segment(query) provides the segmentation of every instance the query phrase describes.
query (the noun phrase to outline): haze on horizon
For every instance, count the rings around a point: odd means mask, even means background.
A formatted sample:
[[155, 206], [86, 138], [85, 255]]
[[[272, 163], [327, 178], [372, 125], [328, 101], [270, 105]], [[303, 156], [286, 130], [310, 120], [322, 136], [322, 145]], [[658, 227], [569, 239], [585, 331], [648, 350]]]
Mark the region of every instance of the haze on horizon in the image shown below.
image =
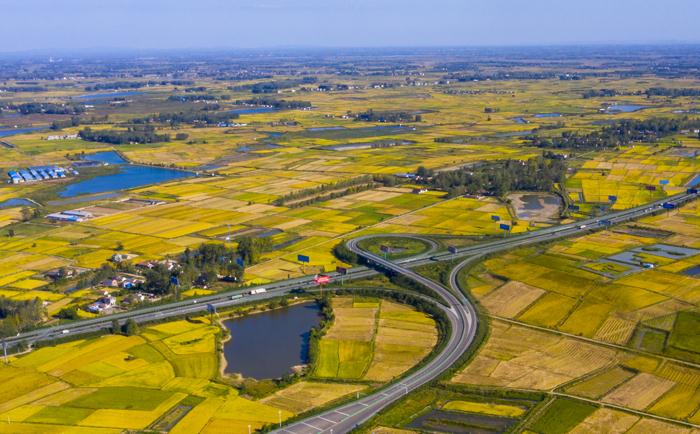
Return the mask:
[[253, 48], [286, 47], [490, 46], [499, 45], [543, 45], [655, 43], [700, 43], [700, 29], [697, 25], [700, 3], [696, 0], [590, 0], [574, 2], [547, 0], [493, 0], [489, 1], [435, 0], [430, 2], [410, 0], [202, 0], [195, 1], [158, 0], [0, 0], [2, 19], [0, 29], [0, 52], [18, 52], [34, 50], [81, 50], [101, 48], [128, 49]]

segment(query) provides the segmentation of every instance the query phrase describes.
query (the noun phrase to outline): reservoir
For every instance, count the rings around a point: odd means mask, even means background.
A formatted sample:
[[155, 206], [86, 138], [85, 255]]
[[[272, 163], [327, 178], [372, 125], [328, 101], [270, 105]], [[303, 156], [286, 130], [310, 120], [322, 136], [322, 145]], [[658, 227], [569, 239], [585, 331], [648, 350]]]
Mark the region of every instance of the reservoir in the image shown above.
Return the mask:
[[41, 130], [47, 128], [37, 127], [28, 127], [26, 128], [16, 128], [0, 129], [0, 137], [6, 137], [14, 135], [24, 134], [33, 132]]
[[84, 158], [91, 161], [98, 161], [118, 166], [120, 172], [107, 175], [102, 175], [67, 185], [65, 189], [59, 193], [60, 197], [65, 198], [88, 194], [93, 194], [134, 188], [181, 178], [194, 176], [193, 172], [157, 167], [136, 165], [127, 163], [117, 152], [107, 151], [88, 155]]
[[20, 198], [12, 198], [4, 201], [0, 202], [0, 209], [7, 208], [23, 206], [34, 206], [34, 203], [26, 199]]
[[119, 91], [121, 92], [99, 93], [84, 94], [76, 97], [77, 99], [88, 100], [98, 100], [114, 98], [118, 98], [139, 95], [146, 93], [142, 91]]
[[605, 112], [609, 114], [622, 113], [628, 113], [637, 111], [645, 109], [650, 107], [640, 105], [630, 104], [613, 104], [606, 108]]
[[273, 112], [278, 110], [273, 107], [268, 107], [262, 106], [264, 107], [255, 107], [249, 108], [233, 109], [228, 111], [228, 113], [232, 113], [240, 115], [253, 114], [268, 113]]
[[224, 324], [230, 332], [231, 338], [224, 345], [224, 356], [227, 363], [225, 373], [239, 373], [246, 377], [258, 379], [278, 378], [290, 373], [293, 366], [308, 363], [308, 349], [310, 330], [319, 324], [321, 318], [319, 306], [315, 303], [304, 303], [285, 308], [273, 310], [225, 321]]

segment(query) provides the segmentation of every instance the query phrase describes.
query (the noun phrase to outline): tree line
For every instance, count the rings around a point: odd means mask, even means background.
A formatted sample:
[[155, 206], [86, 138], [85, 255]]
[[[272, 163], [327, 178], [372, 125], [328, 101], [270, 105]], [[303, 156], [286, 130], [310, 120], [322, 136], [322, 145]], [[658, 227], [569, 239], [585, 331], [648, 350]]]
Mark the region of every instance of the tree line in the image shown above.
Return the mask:
[[149, 125], [141, 125], [139, 126], [130, 126], [125, 130], [93, 130], [89, 127], [79, 131], [79, 137], [84, 140], [89, 141], [114, 144], [145, 143], [153, 143], [166, 142], [170, 141], [170, 135], [166, 134], [158, 134], [153, 126]]
[[653, 118], [642, 120], [621, 120], [602, 128], [602, 130], [584, 134], [569, 131], [563, 132], [559, 137], [545, 138], [535, 135], [526, 138], [532, 146], [543, 148], [561, 148], [581, 150], [592, 150], [610, 148], [627, 145], [633, 142], [654, 142], [663, 137], [679, 133], [684, 130], [700, 128], [700, 118], [681, 117], [679, 118]]
[[72, 115], [83, 114], [86, 110], [83, 105], [67, 104], [49, 103], [31, 102], [11, 106], [12, 109], [16, 110], [21, 114], [25, 115], [30, 114], [49, 114]]
[[240, 116], [235, 113], [220, 113], [205, 111], [181, 111], [183, 112], [154, 114], [145, 117], [132, 119], [130, 122], [134, 124], [141, 124], [160, 123], [167, 124], [171, 126], [176, 126], [182, 124], [189, 124], [203, 126], [209, 126], [227, 122], [232, 119], [236, 119]]
[[112, 90], [125, 89], [134, 89], [149, 86], [164, 86], [168, 85], [179, 86], [189, 86], [194, 84], [194, 81], [190, 80], [158, 80], [160, 81], [151, 80], [149, 81], [118, 81], [114, 82], [100, 83], [85, 87], [86, 91]]
[[536, 191], [552, 191], [555, 183], [561, 183], [565, 182], [566, 166], [564, 160], [546, 158], [542, 155], [525, 161], [515, 160], [503, 160], [474, 167], [442, 172], [433, 175], [426, 169], [418, 169], [417, 174], [422, 173], [420, 182], [427, 184], [435, 188], [448, 192], [448, 196], [453, 197], [463, 194], [485, 194], [497, 196], [503, 196], [509, 192], [517, 190]]
[[38, 298], [27, 300], [13, 300], [0, 295], [0, 337], [6, 337], [13, 336], [22, 331], [26, 330], [35, 326], [41, 322], [45, 313], [42, 301]]
[[423, 117], [419, 114], [415, 114], [405, 111], [375, 111], [372, 109], [367, 110], [367, 111], [354, 114], [354, 121], [377, 122], [390, 122], [395, 123], [400, 122], [404, 123], [411, 122], [420, 122]]
[[289, 100], [279, 99], [268, 97], [258, 97], [254, 98], [241, 100], [236, 100], [235, 105], [244, 105], [267, 106], [282, 110], [283, 109], [299, 109], [308, 108], [312, 106], [311, 102], [307, 101]]

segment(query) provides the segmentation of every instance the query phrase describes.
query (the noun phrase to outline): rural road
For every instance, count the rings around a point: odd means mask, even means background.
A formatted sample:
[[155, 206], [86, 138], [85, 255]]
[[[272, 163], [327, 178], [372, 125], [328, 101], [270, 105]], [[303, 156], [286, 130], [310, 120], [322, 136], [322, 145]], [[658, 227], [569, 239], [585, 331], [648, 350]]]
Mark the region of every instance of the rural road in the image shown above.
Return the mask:
[[[346, 433], [412, 390], [432, 381], [456, 362], [473, 341], [477, 325], [477, 318], [473, 307], [460, 292], [453, 292], [444, 286], [413, 272], [410, 268], [438, 261], [451, 260], [461, 257], [467, 257], [451, 272], [450, 281], [454, 285], [459, 268], [485, 255], [511, 249], [515, 247], [582, 234], [601, 225], [613, 225], [635, 219], [660, 210], [665, 202], [677, 206], [698, 196], [694, 193], [682, 193], [655, 202], [589, 219], [543, 229], [458, 249], [453, 253], [426, 253], [392, 262], [360, 249], [356, 243], [365, 237], [356, 238], [348, 242], [349, 248], [369, 261], [384, 268], [392, 270], [429, 287], [444, 299], [446, 306], [442, 306], [452, 326], [452, 332], [444, 348], [425, 365], [397, 382], [360, 399], [282, 427], [278, 432], [293, 433]], [[139, 322], [159, 321], [171, 317], [180, 316], [205, 310], [207, 304], [222, 307], [271, 298], [290, 293], [294, 289], [315, 287], [312, 275], [264, 285], [268, 292], [235, 299], [230, 297], [257, 287], [233, 291], [121, 313], [59, 326], [47, 327], [27, 332], [5, 340], [9, 347], [20, 342], [35, 342], [109, 329], [114, 319], [122, 322], [131, 318]], [[366, 267], [349, 268], [346, 280], [370, 276], [378, 272]], [[336, 273], [327, 273], [333, 278], [340, 278]]]

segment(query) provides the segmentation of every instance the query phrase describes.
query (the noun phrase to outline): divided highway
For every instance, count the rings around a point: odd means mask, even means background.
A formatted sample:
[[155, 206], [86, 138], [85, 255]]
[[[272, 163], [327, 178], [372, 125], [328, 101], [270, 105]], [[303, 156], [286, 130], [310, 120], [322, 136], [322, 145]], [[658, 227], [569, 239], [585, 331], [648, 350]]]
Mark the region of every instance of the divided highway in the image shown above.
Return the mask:
[[[450, 284], [455, 290], [457, 272], [461, 267], [486, 255], [525, 245], [581, 234], [595, 228], [617, 224], [638, 218], [661, 209], [665, 203], [675, 206], [696, 198], [697, 194], [692, 192], [679, 194], [668, 198], [623, 211], [614, 212], [598, 217], [521, 234], [458, 249], [453, 253], [433, 254], [434, 242], [429, 252], [413, 257], [392, 262], [358, 248], [358, 242], [368, 236], [353, 239], [347, 243], [350, 249], [370, 262], [403, 275], [432, 289], [444, 299], [445, 305], [437, 304], [445, 313], [451, 325], [452, 332], [444, 348], [425, 365], [411, 374], [379, 391], [352, 402], [280, 428], [278, 432], [303, 434], [324, 432], [337, 434], [348, 432], [409, 392], [433, 380], [455, 363], [473, 342], [478, 322], [474, 308], [458, 290], [452, 291], [444, 286], [415, 273], [410, 268], [438, 261], [452, 260], [461, 257], [467, 258], [451, 271]], [[5, 340], [10, 347], [22, 341], [32, 343], [78, 334], [88, 333], [110, 328], [113, 320], [123, 322], [129, 318], [141, 322], [158, 321], [164, 319], [204, 311], [208, 303], [218, 308], [247, 302], [267, 299], [290, 293], [294, 289], [316, 287], [312, 275], [264, 285], [268, 292], [243, 297], [231, 298], [244, 290], [239, 290], [171, 303], [73, 323], [66, 325], [41, 328]], [[355, 279], [370, 276], [378, 272], [366, 267], [355, 267], [349, 270], [345, 279]], [[340, 278], [337, 273], [329, 273], [332, 278]]]
[[457, 280], [458, 273], [464, 266], [477, 261], [486, 255], [518, 246], [572, 235], [590, 230], [589, 225], [610, 225], [636, 218], [657, 210], [665, 203], [671, 203], [676, 206], [685, 201], [696, 198], [696, 194], [687, 194], [628, 210], [609, 214], [604, 217], [549, 228], [519, 236], [460, 249], [453, 253], [434, 256], [427, 261], [451, 259], [458, 256], [469, 256], [452, 269], [449, 279], [452, 290], [434, 281], [417, 274], [407, 267], [425, 263], [424, 254], [400, 264], [389, 261], [359, 248], [358, 242], [373, 235], [356, 238], [347, 243], [349, 249], [370, 262], [409, 278], [426, 286], [443, 298], [447, 306], [438, 305], [446, 314], [451, 326], [451, 333], [444, 348], [423, 367], [387, 387], [367, 396], [282, 427], [274, 432], [290, 434], [345, 433], [367, 421], [377, 413], [413, 390], [435, 379], [457, 362], [461, 356], [473, 342], [478, 324], [478, 319], [475, 309], [461, 292]]

